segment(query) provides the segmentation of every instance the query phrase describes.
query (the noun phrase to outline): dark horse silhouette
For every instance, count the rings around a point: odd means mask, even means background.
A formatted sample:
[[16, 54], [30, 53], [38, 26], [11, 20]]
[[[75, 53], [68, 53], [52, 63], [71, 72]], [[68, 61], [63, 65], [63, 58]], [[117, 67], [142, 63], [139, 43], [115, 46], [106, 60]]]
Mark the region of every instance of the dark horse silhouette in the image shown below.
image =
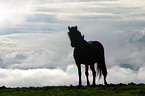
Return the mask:
[[84, 64], [85, 66], [85, 73], [87, 80], [87, 85], [90, 85], [89, 79], [88, 76], [89, 75], [88, 72], [88, 67], [90, 66], [91, 69], [93, 74], [93, 83], [92, 85], [96, 85], [95, 82], [96, 72], [94, 66], [96, 62], [97, 64], [97, 71], [99, 75], [99, 78], [100, 80], [102, 73], [104, 77], [104, 82], [105, 86], [107, 83], [106, 79], [107, 75], [107, 69], [105, 63], [104, 49], [102, 44], [100, 42], [96, 41], [88, 41], [88, 43], [85, 39], [84, 41], [84, 35], [82, 36], [80, 32], [79, 30], [78, 32], [77, 26], [73, 26], [73, 27], [68, 26], [68, 31], [69, 29], [68, 35], [70, 39], [71, 43], [71, 46], [74, 47], [74, 51], [73, 55], [77, 66], [78, 67], [79, 81], [79, 86], [83, 85], [82, 84], [81, 77], [81, 64]]

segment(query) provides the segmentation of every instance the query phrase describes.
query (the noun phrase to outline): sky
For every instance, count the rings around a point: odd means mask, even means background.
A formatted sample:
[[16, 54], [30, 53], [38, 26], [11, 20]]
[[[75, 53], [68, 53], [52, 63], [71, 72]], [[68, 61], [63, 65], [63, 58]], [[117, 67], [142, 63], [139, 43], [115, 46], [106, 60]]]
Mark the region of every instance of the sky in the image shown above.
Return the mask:
[[[96, 41], [100, 41], [103, 45], [105, 49], [106, 62], [108, 73], [107, 80], [109, 84], [112, 83], [118, 84], [119, 83], [128, 83], [132, 82], [137, 83], [145, 83], [145, 49], [145, 16], [145, 4], [144, 0], [24, 0], [1, 0], [0, 3], [0, 65], [0, 86], [13, 87], [46, 86], [62, 86], [77, 85], [78, 83], [77, 67], [76, 66], [72, 55], [73, 49], [70, 45], [69, 39], [67, 35], [68, 30], [68, 26], [72, 26], [77, 25], [80, 32], [85, 35], [85, 40], [89, 41], [93, 40]], [[82, 78], [83, 85], [86, 85], [86, 80], [84, 71], [85, 67], [82, 65]], [[96, 82], [98, 84], [103, 84], [103, 77], [101, 80], [97, 79]], [[93, 72], [89, 71], [89, 78], [92, 83], [92, 73]]]

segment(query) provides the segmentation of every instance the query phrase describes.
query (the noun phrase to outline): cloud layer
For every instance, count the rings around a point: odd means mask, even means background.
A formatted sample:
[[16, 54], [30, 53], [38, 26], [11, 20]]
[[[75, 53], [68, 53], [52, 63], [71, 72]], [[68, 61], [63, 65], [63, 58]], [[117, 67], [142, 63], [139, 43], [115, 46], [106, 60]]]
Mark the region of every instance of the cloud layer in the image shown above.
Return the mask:
[[[0, 81], [0, 85], [4, 85], [7, 87], [22, 87], [39, 86], [65, 86], [63, 85], [69, 86], [70, 84], [73, 85], [77, 85], [78, 83], [77, 71], [73, 71], [76, 70], [76, 66], [72, 65], [69, 65], [66, 69], [65, 71], [61, 69], [44, 69], [46, 68], [40, 69], [31, 69], [27, 70], [15, 69], [0, 69], [0, 77], [1, 77]], [[108, 69], [109, 74], [107, 79], [108, 83], [116, 83], [114, 84], [123, 83], [128, 83], [132, 82], [139, 83], [143, 83], [145, 78], [144, 76], [145, 72], [145, 67], [141, 68], [138, 72], [135, 72], [129, 69], [119, 68], [121, 67], [115, 66], [113, 67]], [[85, 74], [83, 70], [82, 80], [84, 85], [86, 85], [86, 83]], [[100, 80], [100, 82], [97, 78], [96, 83], [99, 84], [103, 84], [103, 79]], [[89, 77], [92, 84], [92, 77], [91, 72], [88, 73], [90, 73]], [[126, 79], [127, 78], [129, 79]]]

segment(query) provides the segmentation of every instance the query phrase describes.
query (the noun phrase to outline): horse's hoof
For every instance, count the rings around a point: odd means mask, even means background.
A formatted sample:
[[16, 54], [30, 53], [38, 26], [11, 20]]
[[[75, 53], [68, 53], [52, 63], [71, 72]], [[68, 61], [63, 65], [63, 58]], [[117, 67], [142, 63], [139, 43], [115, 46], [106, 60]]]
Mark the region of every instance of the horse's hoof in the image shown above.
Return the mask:
[[98, 85], [94, 84], [91, 86], [95, 87]]
[[81, 85], [76, 86], [79, 88], [80, 88], [84, 87]]
[[96, 87], [98, 85], [95, 84], [93, 84], [89, 86], [93, 87]]
[[90, 83], [88, 83], [87, 86], [90, 86]]
[[108, 85], [106, 81], [105, 83], [105, 86]]

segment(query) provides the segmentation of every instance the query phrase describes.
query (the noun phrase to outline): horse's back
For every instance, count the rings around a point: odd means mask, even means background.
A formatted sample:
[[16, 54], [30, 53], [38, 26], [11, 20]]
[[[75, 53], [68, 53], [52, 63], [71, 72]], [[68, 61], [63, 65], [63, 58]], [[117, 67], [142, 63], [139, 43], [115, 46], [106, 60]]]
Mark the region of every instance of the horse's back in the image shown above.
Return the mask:
[[96, 47], [97, 47], [104, 52], [104, 48], [102, 44], [98, 41], [88, 41], [88, 43], [94, 45]]
[[103, 57], [104, 59], [104, 50], [103, 46], [100, 42], [96, 41], [89, 41], [82, 46], [83, 47], [75, 48], [74, 51], [74, 57], [77, 63], [78, 62], [82, 64], [89, 64], [96, 63], [99, 59]]

